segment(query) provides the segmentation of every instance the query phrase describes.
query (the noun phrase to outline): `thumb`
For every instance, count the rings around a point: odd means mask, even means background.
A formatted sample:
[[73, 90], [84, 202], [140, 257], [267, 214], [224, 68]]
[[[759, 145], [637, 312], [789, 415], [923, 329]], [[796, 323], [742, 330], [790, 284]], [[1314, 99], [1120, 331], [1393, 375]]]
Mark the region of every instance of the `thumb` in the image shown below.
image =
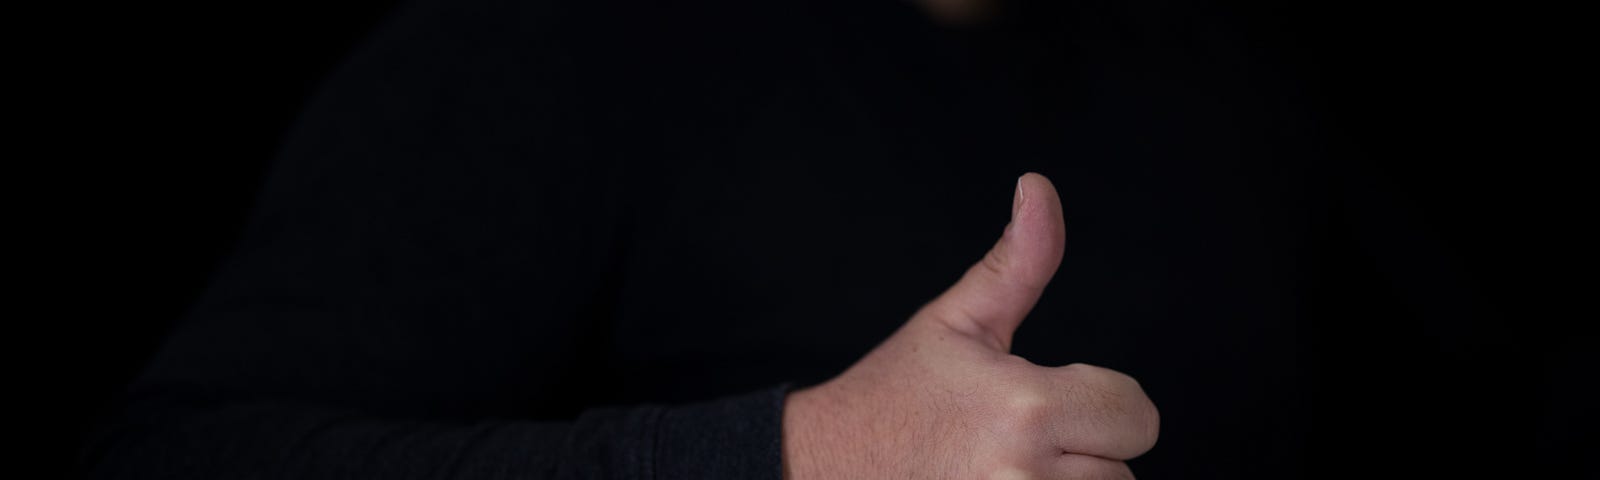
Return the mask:
[[1063, 255], [1065, 234], [1062, 209], [1057, 192], [1048, 178], [1036, 173], [1027, 173], [1019, 178], [1014, 196], [1012, 217], [1001, 238], [980, 261], [968, 269], [957, 283], [925, 307], [919, 314], [988, 343], [1002, 351], [1009, 351], [1014, 331], [1035, 304], [1059, 265]]

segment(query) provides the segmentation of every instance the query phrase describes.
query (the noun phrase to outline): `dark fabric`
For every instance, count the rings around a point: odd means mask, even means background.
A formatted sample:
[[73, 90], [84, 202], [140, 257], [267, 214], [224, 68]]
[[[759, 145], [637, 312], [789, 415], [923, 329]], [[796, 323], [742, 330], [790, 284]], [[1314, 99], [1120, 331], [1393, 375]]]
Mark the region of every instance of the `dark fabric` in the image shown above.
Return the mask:
[[1342, 458], [1329, 438], [1380, 423], [1312, 399], [1357, 399], [1328, 366], [1350, 354], [1337, 340], [1400, 324], [1374, 312], [1402, 304], [1439, 319], [1468, 308], [1424, 238], [1368, 224], [1409, 225], [1404, 213], [1354, 166], [1328, 161], [1295, 85], [1250, 57], [1224, 14], [1182, 2], [1035, 2], [988, 28], [952, 29], [932, 25], [907, 3], [891, 1], [526, 2], [477, 0], [424, 2], [402, 9], [324, 85], [285, 143], [237, 250], [89, 449], [86, 463], [102, 478], [779, 478], [782, 394], [840, 372], [956, 279], [996, 239], [1007, 219], [1015, 176], [1031, 170], [1051, 176], [1063, 196], [1069, 239], [1062, 270], [1016, 338], [1015, 352], [1042, 365], [1089, 361], [1138, 377], [1164, 414], [1161, 444], [1133, 467], [1149, 478], [1294, 478], [1321, 460]]

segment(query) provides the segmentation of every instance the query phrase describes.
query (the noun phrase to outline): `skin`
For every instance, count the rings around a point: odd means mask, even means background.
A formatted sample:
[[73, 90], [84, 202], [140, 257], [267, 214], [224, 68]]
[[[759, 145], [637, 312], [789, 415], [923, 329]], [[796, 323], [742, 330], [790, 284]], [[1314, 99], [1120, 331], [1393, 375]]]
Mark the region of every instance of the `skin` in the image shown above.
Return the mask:
[[1118, 479], [1134, 477], [1124, 461], [1142, 455], [1156, 443], [1160, 414], [1133, 378], [1113, 370], [1082, 364], [1053, 367], [1038, 366], [1009, 353], [1013, 332], [1032, 308], [1062, 260], [1065, 234], [1059, 197], [1048, 179], [1032, 172], [1018, 179], [1011, 220], [997, 244], [952, 287], [917, 312], [905, 325], [837, 378], [790, 394], [783, 417], [785, 477], [793, 480], [873, 478], [892, 479]]

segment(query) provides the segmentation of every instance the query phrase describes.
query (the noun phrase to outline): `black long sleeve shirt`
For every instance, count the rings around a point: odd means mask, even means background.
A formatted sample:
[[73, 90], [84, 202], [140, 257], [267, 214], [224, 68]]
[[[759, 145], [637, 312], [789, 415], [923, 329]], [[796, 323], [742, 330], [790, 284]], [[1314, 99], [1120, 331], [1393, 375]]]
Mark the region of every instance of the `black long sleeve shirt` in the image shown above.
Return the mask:
[[1362, 241], [1339, 227], [1352, 210], [1386, 212], [1344, 168], [1324, 161], [1290, 84], [1257, 70], [1224, 27], [1187, 3], [1078, 3], [1043, 9], [1056, 34], [939, 28], [903, 2], [523, 2], [478, 0], [416, 3], [401, 10], [328, 79], [282, 147], [245, 237], [205, 295], [169, 339], [90, 450], [91, 471], [101, 478], [780, 478], [783, 394], [841, 371], [950, 283], [993, 242], [1005, 223], [1014, 177], [1029, 170], [1050, 175], [1063, 196], [1069, 240], [1061, 271], [1017, 336], [1015, 352], [1040, 364], [1090, 362], [1139, 377], [1163, 413], [1162, 445], [1133, 465], [1150, 478], [1285, 478], [1317, 455], [1309, 437], [1322, 349], [1311, 335], [1347, 301], [1326, 283], [1330, 243]]

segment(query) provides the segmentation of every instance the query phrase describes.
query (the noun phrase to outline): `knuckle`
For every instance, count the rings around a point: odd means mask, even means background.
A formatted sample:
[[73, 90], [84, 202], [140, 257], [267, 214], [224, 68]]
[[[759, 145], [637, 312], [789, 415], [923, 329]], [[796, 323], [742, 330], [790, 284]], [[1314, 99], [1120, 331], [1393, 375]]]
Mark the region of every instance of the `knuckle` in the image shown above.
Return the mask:
[[1051, 425], [1058, 424], [1063, 413], [1066, 400], [1037, 369], [1008, 375], [1003, 384], [991, 387], [997, 395], [990, 397], [989, 419], [1001, 432], [1021, 438], [1048, 438]]
[[1042, 389], [1031, 386], [1020, 386], [1009, 391], [1004, 397], [1006, 416], [1025, 425], [1036, 424], [1047, 417], [1053, 409], [1053, 401]]

